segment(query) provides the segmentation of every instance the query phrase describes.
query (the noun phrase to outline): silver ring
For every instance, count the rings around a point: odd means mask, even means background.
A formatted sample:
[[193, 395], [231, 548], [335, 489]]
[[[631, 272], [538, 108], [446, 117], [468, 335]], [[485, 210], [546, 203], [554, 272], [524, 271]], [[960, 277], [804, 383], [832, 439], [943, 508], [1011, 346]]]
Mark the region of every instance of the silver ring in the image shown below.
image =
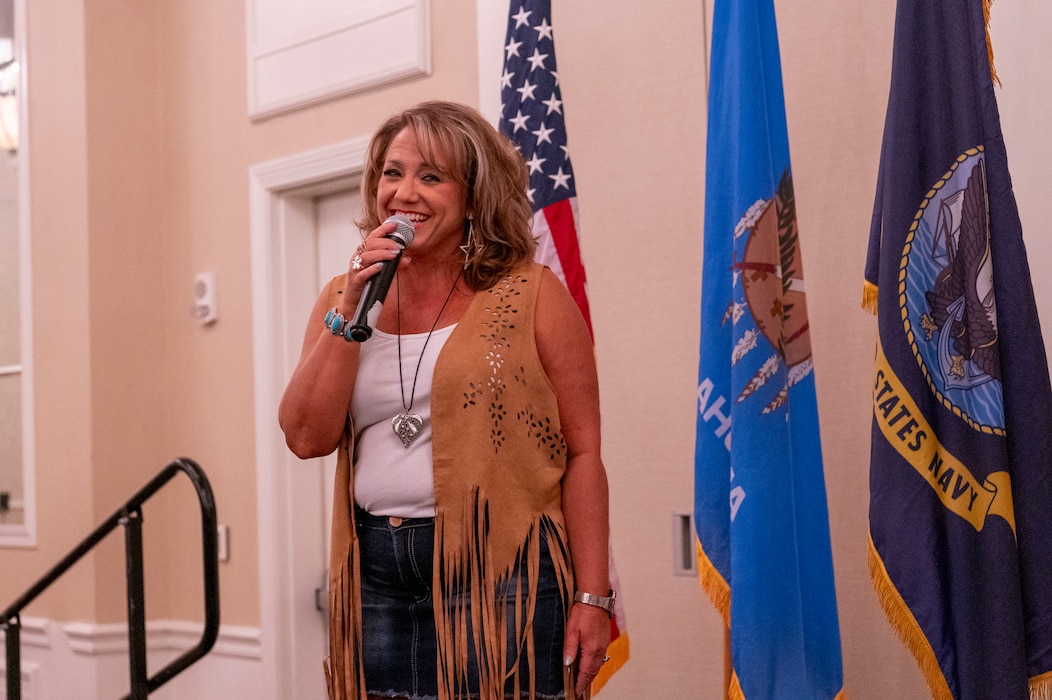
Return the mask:
[[354, 271], [359, 271], [363, 268], [362, 262], [362, 258], [360, 253], [356, 253], [351, 260], [351, 266]]
[[607, 654], [602, 660], [602, 664], [603, 664], [607, 663], [610, 659], [610, 658]]

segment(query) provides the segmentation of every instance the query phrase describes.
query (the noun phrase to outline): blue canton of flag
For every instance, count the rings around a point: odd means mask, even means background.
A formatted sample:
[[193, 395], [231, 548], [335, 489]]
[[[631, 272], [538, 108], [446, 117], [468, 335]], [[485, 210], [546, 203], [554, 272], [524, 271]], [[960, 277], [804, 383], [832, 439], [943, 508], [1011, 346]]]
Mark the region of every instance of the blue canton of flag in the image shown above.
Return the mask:
[[557, 72], [550, 4], [547, 0], [531, 0], [512, 5], [504, 48], [505, 60], [501, 84], [502, 111], [499, 130], [516, 143], [528, 166], [530, 178], [529, 197], [535, 213], [533, 229], [538, 239], [537, 261], [549, 266], [565, 283], [582, 312], [591, 332], [591, 322], [585, 286], [586, 280], [578, 243], [578, 218], [575, 182], [568, 150], [563, 105]]
[[518, 144], [529, 166], [531, 184], [529, 195], [535, 212], [559, 200], [576, 196], [567, 148], [564, 116], [555, 58], [549, 3], [531, 2], [521, 5], [519, 11], [509, 17], [508, 40], [505, 46], [505, 66], [501, 81], [502, 116], [500, 129]]
[[842, 663], [815, 389], [773, 0], [717, 0], [714, 9], [712, 54], [709, 90], [701, 328], [695, 463], [695, 513], [702, 584], [729, 626], [731, 658], [730, 699], [760, 700], [778, 698], [829, 700], [842, 696]]

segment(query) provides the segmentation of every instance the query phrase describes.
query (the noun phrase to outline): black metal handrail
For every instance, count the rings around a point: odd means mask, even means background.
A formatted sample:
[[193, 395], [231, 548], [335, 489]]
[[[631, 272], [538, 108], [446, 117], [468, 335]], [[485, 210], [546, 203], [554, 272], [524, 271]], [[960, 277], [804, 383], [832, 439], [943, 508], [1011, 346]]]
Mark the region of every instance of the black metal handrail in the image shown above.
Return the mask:
[[[0, 628], [4, 632], [6, 649], [7, 700], [21, 700], [20, 639], [21, 611], [119, 525], [125, 527], [125, 551], [127, 582], [130, 681], [131, 693], [124, 700], [145, 700], [149, 694], [207, 654], [215, 644], [219, 629], [219, 602], [217, 520], [214, 496], [207, 478], [200, 466], [190, 459], [180, 458], [170, 463], [139, 491], [0, 615]], [[200, 502], [204, 572], [205, 626], [199, 643], [151, 677], [147, 677], [143, 571], [142, 520], [141, 506], [179, 472], [184, 472], [194, 485]]]

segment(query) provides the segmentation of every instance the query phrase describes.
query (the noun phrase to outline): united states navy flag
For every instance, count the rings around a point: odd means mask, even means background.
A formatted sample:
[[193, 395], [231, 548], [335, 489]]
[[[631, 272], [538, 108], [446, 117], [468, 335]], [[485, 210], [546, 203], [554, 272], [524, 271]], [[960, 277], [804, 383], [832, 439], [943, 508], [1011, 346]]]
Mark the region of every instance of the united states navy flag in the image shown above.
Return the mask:
[[[534, 211], [533, 232], [539, 242], [535, 259], [551, 268], [567, 287], [582, 313], [591, 333], [591, 321], [578, 239], [578, 210], [575, 181], [568, 150], [562, 98], [558, 78], [549, 0], [512, 0], [504, 50], [505, 58], [501, 86], [501, 107], [500, 130], [516, 144], [526, 160], [530, 175], [529, 196]], [[614, 673], [629, 659], [629, 646], [623, 598], [617, 598], [611, 624], [611, 642], [607, 651], [609, 658], [592, 684], [592, 692], [597, 693]], [[613, 587], [618, 589], [616, 568], [610, 555], [610, 576]]]
[[695, 472], [695, 516], [699, 545], [699, 565], [703, 586], [730, 626], [731, 698], [833, 699], [842, 695], [842, 666], [815, 389], [773, 0], [717, 0], [715, 5], [709, 89], [703, 278]]
[[886, 614], [918, 661], [935, 698], [965, 700], [1048, 698], [1052, 687], [1052, 392], [995, 98], [983, 0], [899, 0], [897, 9], [892, 76], [866, 275], [866, 303], [876, 306], [879, 330], [873, 397], [869, 567]]

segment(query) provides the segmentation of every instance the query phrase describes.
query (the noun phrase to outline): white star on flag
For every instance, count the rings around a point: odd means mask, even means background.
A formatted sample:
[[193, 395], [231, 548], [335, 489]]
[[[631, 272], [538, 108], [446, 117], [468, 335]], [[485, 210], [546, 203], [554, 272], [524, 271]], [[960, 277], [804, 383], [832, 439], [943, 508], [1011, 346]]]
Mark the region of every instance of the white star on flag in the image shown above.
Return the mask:
[[516, 29], [522, 26], [528, 26], [528, 19], [532, 12], [525, 10], [525, 7], [521, 7], [519, 13], [515, 15], [512, 15], [512, 18], [516, 20]]
[[559, 187], [563, 187], [569, 189], [569, 181], [572, 176], [568, 173], [564, 173], [561, 166], [556, 173], [548, 176], [548, 177], [554, 181], [553, 189], [558, 189]]
[[515, 117], [509, 120], [510, 124], [514, 126], [513, 133], [522, 130], [527, 129], [526, 123], [529, 118], [527, 115], [523, 115], [521, 108]]
[[546, 143], [551, 143], [551, 135], [555, 129], [547, 128], [544, 124], [537, 130], [530, 132], [537, 137], [537, 144]]
[[529, 170], [530, 174], [542, 172], [542, 165], [546, 159], [540, 158], [535, 154], [531, 158], [527, 163]]
[[545, 60], [548, 56], [548, 54], [540, 54], [539, 49], [535, 49], [533, 55], [526, 60], [532, 65], [531, 72], [539, 68], [543, 69]]
[[517, 90], [522, 96], [521, 98], [524, 102], [529, 99], [536, 99], [534, 93], [538, 85], [531, 84], [528, 80], [523, 83], [522, 87], [517, 88]]

